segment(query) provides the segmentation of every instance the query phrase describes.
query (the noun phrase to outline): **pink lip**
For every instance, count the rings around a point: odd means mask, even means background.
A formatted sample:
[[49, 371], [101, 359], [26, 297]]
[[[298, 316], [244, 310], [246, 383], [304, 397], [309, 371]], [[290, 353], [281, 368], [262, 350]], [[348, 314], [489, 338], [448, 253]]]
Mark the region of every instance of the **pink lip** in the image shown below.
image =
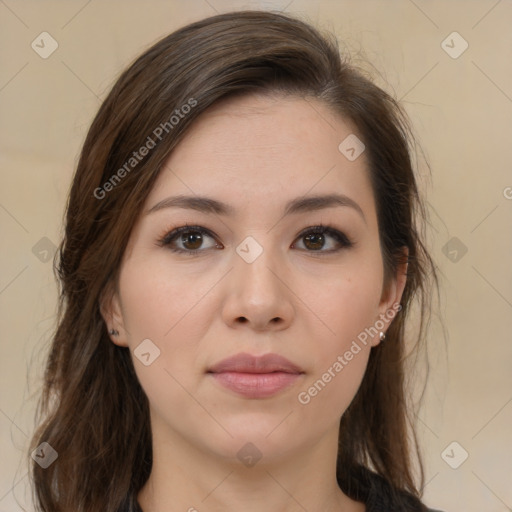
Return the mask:
[[258, 357], [245, 353], [241, 353], [221, 361], [207, 371], [224, 387], [249, 398], [263, 398], [271, 396], [288, 387], [297, 381], [304, 372], [302, 369], [285, 358], [276, 354], [268, 354]]

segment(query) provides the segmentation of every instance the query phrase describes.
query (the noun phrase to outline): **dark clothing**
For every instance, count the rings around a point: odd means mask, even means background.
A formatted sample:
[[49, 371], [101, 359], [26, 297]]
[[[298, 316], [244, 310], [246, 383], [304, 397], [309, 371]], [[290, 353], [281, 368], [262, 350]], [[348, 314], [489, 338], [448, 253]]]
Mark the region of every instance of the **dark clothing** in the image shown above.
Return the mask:
[[[427, 508], [414, 497], [408, 493], [395, 491], [386, 480], [369, 470], [363, 469], [360, 475], [363, 479], [359, 481], [358, 485], [353, 485], [351, 489], [342, 489], [345, 493], [353, 499], [364, 502], [366, 506], [366, 512], [443, 512], [436, 510]], [[135, 499], [132, 503], [128, 502], [119, 512], [143, 512]], [[207, 507], [205, 507], [205, 512], [207, 511]]]
[[362, 502], [366, 505], [366, 512], [443, 512], [438, 510], [428, 508], [417, 498], [405, 491], [400, 491], [395, 488], [381, 476], [363, 466], [359, 466], [350, 473], [352, 477], [350, 483], [344, 483], [338, 479], [338, 483], [343, 492], [352, 499]]

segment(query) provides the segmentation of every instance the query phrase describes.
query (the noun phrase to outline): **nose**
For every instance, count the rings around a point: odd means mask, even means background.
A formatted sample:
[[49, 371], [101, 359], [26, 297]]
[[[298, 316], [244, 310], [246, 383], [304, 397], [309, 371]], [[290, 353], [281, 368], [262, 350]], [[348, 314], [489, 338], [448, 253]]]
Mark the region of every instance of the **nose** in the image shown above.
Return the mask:
[[278, 257], [269, 249], [264, 249], [254, 262], [248, 263], [235, 252], [233, 256], [234, 269], [228, 274], [227, 289], [222, 311], [222, 316], [225, 323], [233, 328], [239, 328], [244, 324], [256, 331], [277, 331], [285, 329], [290, 325], [294, 318], [293, 292], [288, 283], [289, 277], [284, 262], [278, 261]]

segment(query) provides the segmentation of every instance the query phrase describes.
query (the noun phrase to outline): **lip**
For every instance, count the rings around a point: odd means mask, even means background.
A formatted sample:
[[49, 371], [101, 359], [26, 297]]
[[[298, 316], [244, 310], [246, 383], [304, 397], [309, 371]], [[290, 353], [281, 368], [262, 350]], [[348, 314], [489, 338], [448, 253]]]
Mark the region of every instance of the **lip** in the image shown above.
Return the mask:
[[275, 354], [266, 354], [262, 356], [253, 356], [247, 353], [241, 353], [223, 360], [216, 364], [207, 371], [218, 383], [236, 393], [249, 398], [264, 398], [272, 396], [294, 384], [304, 373], [301, 368], [282, 356]]
[[269, 353], [262, 356], [256, 356], [246, 353], [240, 353], [220, 361], [207, 370], [211, 373], [233, 372], [260, 374], [266, 373], [279, 372], [294, 374], [305, 373], [302, 369], [284, 357], [273, 353]]

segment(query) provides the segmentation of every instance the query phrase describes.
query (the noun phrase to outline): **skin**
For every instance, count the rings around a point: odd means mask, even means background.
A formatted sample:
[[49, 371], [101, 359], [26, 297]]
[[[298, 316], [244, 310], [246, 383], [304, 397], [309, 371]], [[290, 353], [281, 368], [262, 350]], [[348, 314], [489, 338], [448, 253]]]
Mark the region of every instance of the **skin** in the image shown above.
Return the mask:
[[[147, 367], [133, 356], [136, 373], [150, 401], [154, 461], [151, 476], [137, 498], [145, 512], [182, 511], [327, 511], [363, 512], [366, 506], [347, 497], [338, 487], [335, 476], [339, 421], [361, 384], [371, 349], [380, 342], [377, 334], [361, 350], [306, 406], [298, 402], [298, 394], [313, 385], [350, 347], [356, 336], [399, 302], [405, 285], [405, 267], [385, 285], [375, 205], [364, 153], [351, 163], [337, 147], [355, 128], [320, 102], [293, 97], [250, 95], [218, 102], [200, 117], [168, 159], [133, 230], [122, 264], [117, 290], [102, 302], [102, 312], [108, 327], [120, 331], [111, 341], [132, 351], [147, 337], [160, 349], [160, 356]], [[240, 352], [258, 355], [274, 352], [288, 358], [306, 372], [290, 387], [267, 399], [250, 399], [223, 388], [206, 372], [211, 365]], [[173, 207], [146, 213], [156, 202], [178, 194], [208, 196], [233, 206], [235, 215], [226, 216]], [[333, 193], [344, 193], [359, 205], [365, 218], [352, 207], [338, 206], [282, 217], [285, 202], [306, 195]], [[215, 236], [203, 235], [203, 244], [174, 241], [174, 246], [192, 248], [198, 255], [179, 254], [157, 243], [169, 230], [186, 224], [204, 226]], [[314, 251], [300, 234], [303, 229], [320, 224], [330, 225], [347, 235], [356, 245], [329, 253], [325, 252], [341, 245], [327, 233], [319, 251]], [[264, 250], [254, 262], [248, 263], [234, 250], [248, 235], [254, 238]], [[250, 441], [263, 456], [253, 467], [246, 467], [236, 453]]]

